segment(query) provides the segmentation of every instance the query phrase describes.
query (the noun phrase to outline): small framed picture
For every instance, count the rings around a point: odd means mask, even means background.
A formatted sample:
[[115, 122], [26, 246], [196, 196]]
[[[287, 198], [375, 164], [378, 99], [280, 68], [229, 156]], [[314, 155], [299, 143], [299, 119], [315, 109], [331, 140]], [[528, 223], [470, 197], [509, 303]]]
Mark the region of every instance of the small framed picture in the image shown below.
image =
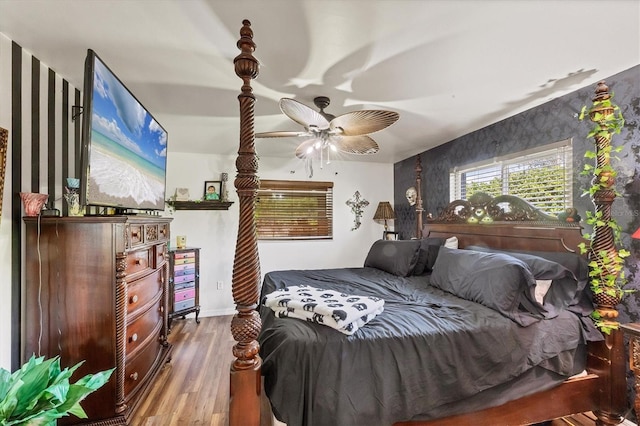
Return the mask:
[[398, 232], [390, 231], [383, 231], [383, 239], [386, 240], [398, 240]]
[[211, 201], [215, 201], [220, 200], [221, 188], [221, 181], [205, 181], [204, 190], [203, 200]]
[[190, 197], [188, 188], [176, 188], [175, 195], [175, 201], [189, 201]]

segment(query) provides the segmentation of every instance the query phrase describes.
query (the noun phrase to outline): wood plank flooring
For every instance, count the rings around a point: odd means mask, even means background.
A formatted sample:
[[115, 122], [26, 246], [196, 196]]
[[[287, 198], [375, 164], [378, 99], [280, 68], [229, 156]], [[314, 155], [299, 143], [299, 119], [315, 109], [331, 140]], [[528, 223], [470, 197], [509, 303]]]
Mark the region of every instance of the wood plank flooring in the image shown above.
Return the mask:
[[198, 325], [192, 317], [185, 320], [175, 320], [168, 340], [173, 344], [172, 359], [159, 375], [145, 402], [141, 404], [132, 421], [132, 425], [158, 426], [191, 425], [228, 425], [229, 370], [233, 357], [231, 350], [235, 343], [230, 332], [230, 316], [203, 317]]
[[[145, 401], [140, 406], [131, 422], [132, 426], [183, 426], [198, 425], [219, 426], [228, 425], [229, 377], [229, 368], [233, 358], [231, 349], [235, 343], [231, 335], [230, 328], [231, 316], [201, 317], [201, 324], [196, 324], [194, 319], [174, 320], [169, 339], [173, 345], [172, 360], [163, 368]], [[554, 420], [550, 426], [595, 426], [595, 418], [589, 413], [568, 418]]]

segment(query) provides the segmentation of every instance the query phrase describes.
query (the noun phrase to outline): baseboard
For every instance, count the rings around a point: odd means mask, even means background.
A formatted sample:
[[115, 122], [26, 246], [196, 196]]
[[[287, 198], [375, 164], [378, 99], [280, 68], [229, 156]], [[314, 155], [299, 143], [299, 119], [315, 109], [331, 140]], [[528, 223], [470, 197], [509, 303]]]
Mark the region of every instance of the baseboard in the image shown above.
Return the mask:
[[[234, 315], [236, 313], [235, 309], [228, 308], [226, 309], [217, 309], [201, 310], [199, 316], [200, 317], [224, 316], [230, 315]], [[195, 314], [191, 314], [187, 316], [190, 317], [194, 317]]]

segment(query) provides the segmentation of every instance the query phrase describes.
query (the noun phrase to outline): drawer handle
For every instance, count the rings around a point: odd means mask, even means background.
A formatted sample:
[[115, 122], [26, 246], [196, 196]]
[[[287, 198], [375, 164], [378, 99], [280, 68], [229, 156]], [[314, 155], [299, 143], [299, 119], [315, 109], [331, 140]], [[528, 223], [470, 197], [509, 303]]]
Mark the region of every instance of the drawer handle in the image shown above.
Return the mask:
[[135, 372], [131, 374], [130, 377], [132, 380], [137, 381], [138, 379], [138, 374], [139, 373]]
[[136, 259], [135, 262], [136, 265], [141, 265], [143, 263], [141, 259]]
[[131, 232], [131, 236], [134, 237], [139, 237], [140, 233], [140, 231], [138, 230], [132, 230]]
[[133, 295], [130, 299], [130, 303], [137, 303], [138, 301], [138, 297], [137, 295]]
[[137, 333], [135, 333], [130, 337], [130, 341], [132, 342], [136, 342], [138, 340], [138, 336]]

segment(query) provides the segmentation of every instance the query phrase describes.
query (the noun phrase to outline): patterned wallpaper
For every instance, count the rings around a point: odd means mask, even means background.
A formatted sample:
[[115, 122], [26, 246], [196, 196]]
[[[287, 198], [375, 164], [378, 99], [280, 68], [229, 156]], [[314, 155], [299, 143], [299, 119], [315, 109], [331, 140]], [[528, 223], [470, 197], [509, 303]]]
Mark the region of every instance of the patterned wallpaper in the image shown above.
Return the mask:
[[[583, 105], [590, 105], [597, 85], [593, 84], [469, 134], [463, 136], [420, 154], [423, 167], [421, 187], [425, 214], [430, 213], [436, 216], [449, 203], [449, 171], [455, 167], [548, 144], [569, 138], [573, 139], [574, 173], [573, 196], [574, 204], [583, 218], [585, 209], [594, 210], [589, 196], [582, 196], [582, 190], [588, 186], [590, 177], [580, 176], [581, 166], [586, 160], [583, 155], [587, 149], [593, 149], [593, 141], [586, 139], [592, 123], [579, 121], [577, 117]], [[640, 265], [640, 240], [633, 240], [629, 237], [640, 225], [640, 64], [630, 69], [605, 79], [610, 91], [614, 96], [613, 100], [620, 108], [627, 122], [622, 134], [614, 135], [613, 144], [623, 146], [619, 162], [613, 163], [618, 171], [617, 187], [622, 196], [617, 198], [613, 206], [612, 213], [623, 229], [623, 244], [633, 252], [627, 263], [629, 282], [629, 287], [640, 289], [640, 274], [636, 274]], [[416, 156], [394, 164], [394, 208], [396, 213], [395, 228], [404, 240], [416, 235], [416, 214], [405, 198], [405, 189], [415, 185], [415, 172]], [[640, 321], [640, 291], [626, 298], [621, 307], [620, 322]]]

